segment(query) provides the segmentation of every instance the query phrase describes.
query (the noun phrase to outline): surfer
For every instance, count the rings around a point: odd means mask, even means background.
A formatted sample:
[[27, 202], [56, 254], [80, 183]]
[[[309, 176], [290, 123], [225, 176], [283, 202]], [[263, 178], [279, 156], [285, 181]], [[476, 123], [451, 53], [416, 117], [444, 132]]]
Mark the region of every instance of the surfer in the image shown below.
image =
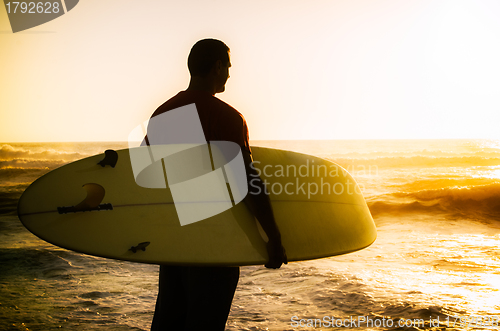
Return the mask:
[[[188, 57], [188, 67], [191, 77], [188, 88], [165, 102], [153, 113], [152, 118], [167, 111], [190, 104], [195, 103], [205, 136], [207, 142], [216, 140], [236, 142], [241, 148], [247, 175], [247, 181], [252, 180], [252, 187], [257, 189], [248, 193], [244, 201], [256, 217], [269, 238], [267, 248], [269, 259], [265, 266], [269, 268], [278, 268], [287, 261], [286, 253], [282, 245], [280, 233], [275, 222], [270, 202], [263, 183], [254, 167], [249, 144], [248, 130], [245, 119], [237, 110], [213, 95], [224, 92], [231, 65], [228, 47], [221, 41], [213, 39], [205, 39], [197, 42], [192, 48]], [[163, 330], [224, 330], [240, 274], [239, 267], [193, 267], [160, 265], [159, 289], [151, 331]]]

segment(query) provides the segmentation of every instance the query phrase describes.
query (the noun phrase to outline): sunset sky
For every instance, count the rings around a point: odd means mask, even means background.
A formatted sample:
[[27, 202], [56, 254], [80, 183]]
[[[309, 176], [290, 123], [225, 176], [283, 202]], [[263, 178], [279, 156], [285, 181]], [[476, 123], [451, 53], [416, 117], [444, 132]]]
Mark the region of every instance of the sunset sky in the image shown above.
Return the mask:
[[0, 5], [0, 142], [89, 141], [126, 141], [130, 131], [149, 117], [160, 104], [188, 86], [189, 77], [186, 62], [190, 48], [197, 40], [209, 37], [223, 40], [231, 49], [231, 75], [224, 93], [216, 95], [243, 113], [247, 120], [252, 140], [289, 139], [347, 139], [500, 138], [500, 0], [389, 0], [271, 1], [267, 0], [235, 1], [81, 0], [73, 10], [54, 20], [23, 32], [12, 33], [5, 6]]

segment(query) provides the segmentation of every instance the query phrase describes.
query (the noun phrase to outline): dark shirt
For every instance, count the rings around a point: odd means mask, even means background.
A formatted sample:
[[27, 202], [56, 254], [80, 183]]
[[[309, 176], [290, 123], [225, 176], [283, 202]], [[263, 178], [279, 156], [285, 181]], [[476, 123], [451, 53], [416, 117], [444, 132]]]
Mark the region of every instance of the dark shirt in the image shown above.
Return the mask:
[[195, 103], [204, 133], [207, 141], [231, 141], [237, 143], [242, 149], [251, 153], [249, 142], [249, 137], [247, 125], [243, 115], [231, 106], [205, 91], [190, 90], [180, 92], [160, 106], [151, 117], [162, 114], [167, 111], [181, 107], [190, 104]]

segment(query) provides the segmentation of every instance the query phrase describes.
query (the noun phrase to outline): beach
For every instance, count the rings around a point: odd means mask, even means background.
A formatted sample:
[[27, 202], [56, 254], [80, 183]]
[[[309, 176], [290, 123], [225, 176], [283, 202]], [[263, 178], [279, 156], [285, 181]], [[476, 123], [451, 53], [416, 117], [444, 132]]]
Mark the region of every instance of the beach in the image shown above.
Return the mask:
[[[360, 328], [366, 330], [424, 329], [429, 330], [493, 329], [500, 324], [500, 254], [500, 140], [448, 140], [359, 140], [301, 141], [251, 141], [252, 145], [285, 149], [323, 157], [339, 164], [351, 173], [361, 188], [377, 226], [378, 237], [370, 247], [354, 253], [317, 260], [289, 263], [276, 271], [259, 266], [242, 267], [240, 279], [227, 325], [227, 330], [326, 330], [336, 327]], [[17, 200], [29, 184], [47, 172], [68, 163], [112, 149], [128, 148], [126, 142], [86, 143], [0, 143], [0, 330], [148, 330], [153, 314], [157, 290], [158, 266], [118, 261], [85, 255], [63, 249], [42, 241], [25, 229], [16, 214]]]

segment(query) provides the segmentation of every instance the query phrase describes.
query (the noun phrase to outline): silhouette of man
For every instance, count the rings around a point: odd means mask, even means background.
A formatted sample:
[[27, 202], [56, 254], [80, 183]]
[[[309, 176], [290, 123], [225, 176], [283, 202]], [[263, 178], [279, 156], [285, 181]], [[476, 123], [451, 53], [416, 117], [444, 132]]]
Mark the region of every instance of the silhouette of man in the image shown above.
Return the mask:
[[[254, 214], [269, 238], [267, 248], [269, 259], [266, 268], [279, 268], [283, 263], [287, 263], [286, 253], [281, 243], [281, 236], [275, 222], [269, 198], [256, 170], [251, 166], [252, 160], [247, 127], [245, 119], [237, 110], [214, 96], [224, 91], [226, 82], [229, 77], [230, 60], [228, 47], [221, 41], [213, 39], [199, 40], [192, 48], [188, 58], [188, 67], [191, 77], [188, 88], [167, 101], [153, 113], [152, 118], [167, 111], [190, 104], [195, 103], [205, 136], [206, 141], [222, 140], [235, 142], [240, 146], [243, 154], [248, 181], [253, 179], [252, 186], [260, 188], [249, 192], [243, 201]], [[160, 269], [159, 282], [159, 291], [154, 315], [151, 327], [151, 331], [182, 330], [198, 331], [203, 330], [224, 330], [239, 277], [239, 267], [198, 267], [161, 265]]]

